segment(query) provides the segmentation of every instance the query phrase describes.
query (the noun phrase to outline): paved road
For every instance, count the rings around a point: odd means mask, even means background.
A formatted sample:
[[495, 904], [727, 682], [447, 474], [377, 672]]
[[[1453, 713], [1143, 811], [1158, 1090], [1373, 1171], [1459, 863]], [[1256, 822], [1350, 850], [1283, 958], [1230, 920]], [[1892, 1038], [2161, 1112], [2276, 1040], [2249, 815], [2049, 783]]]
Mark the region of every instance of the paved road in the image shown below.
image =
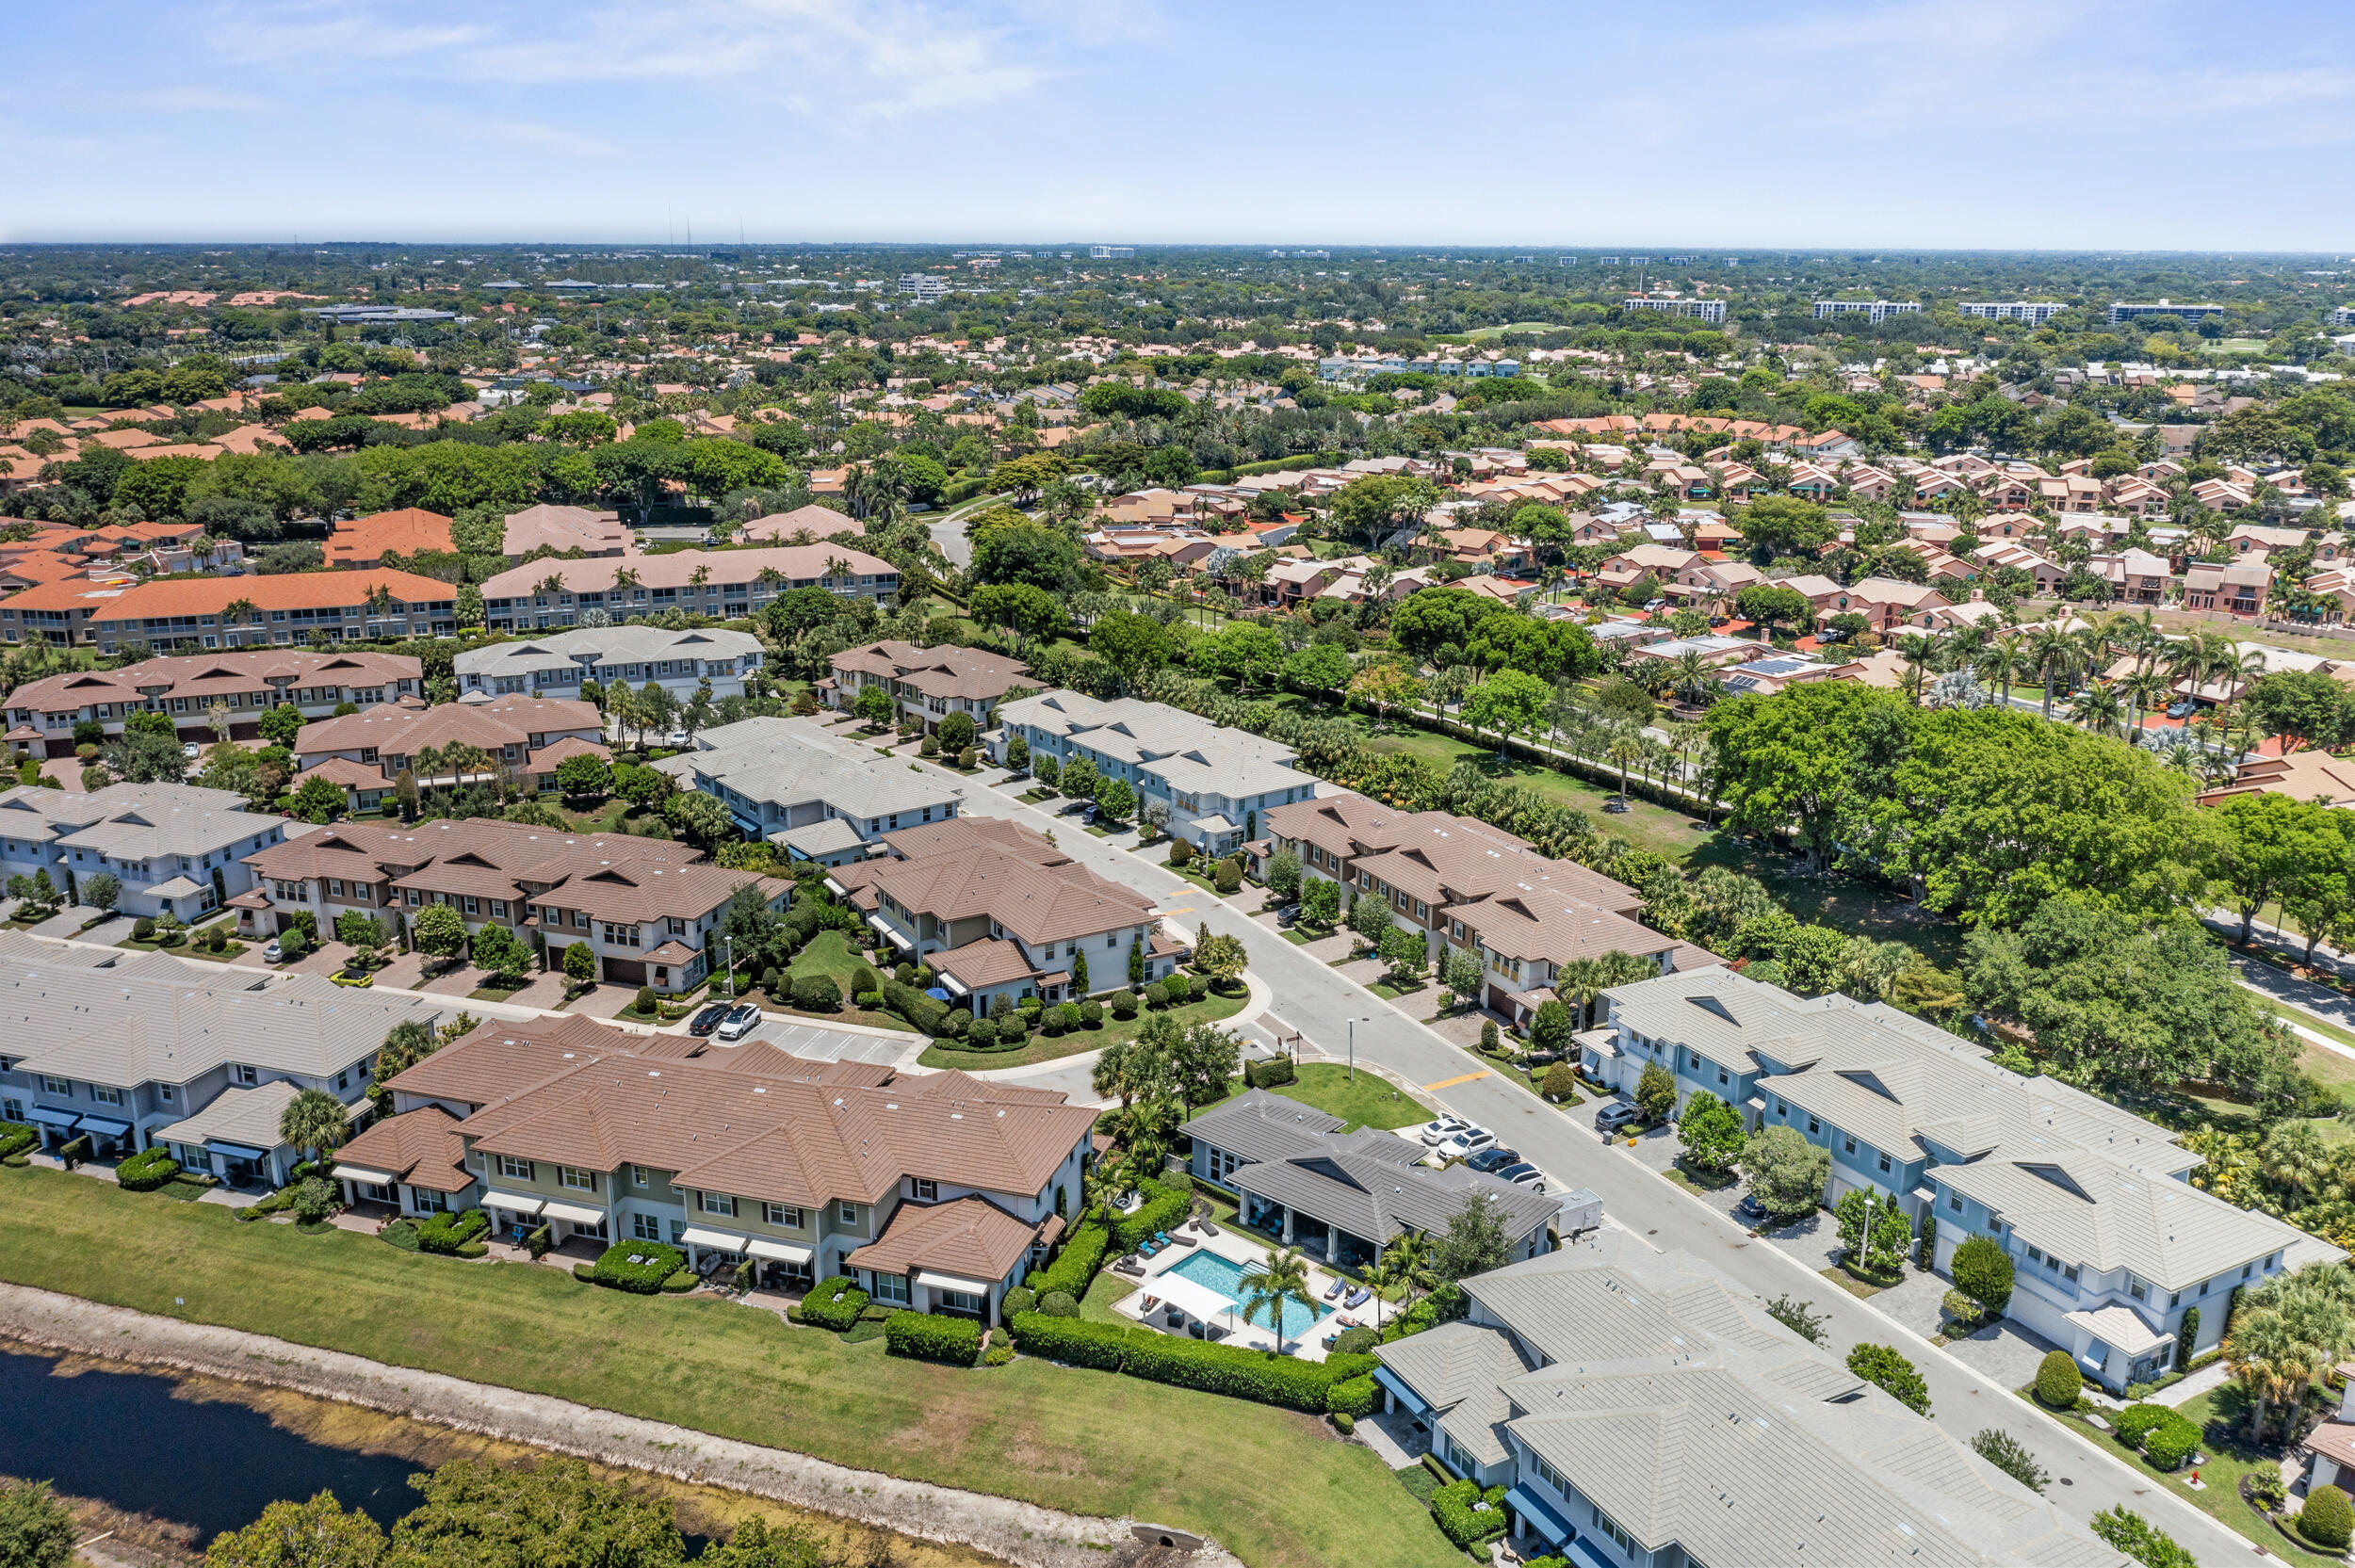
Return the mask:
[[964, 531], [964, 522], [973, 512], [997, 503], [1003, 498], [999, 495], [984, 495], [962, 504], [930, 520], [928, 525], [930, 537], [950, 563], [962, 571], [970, 566], [970, 544]]
[[[1935, 1416], [1965, 1440], [1985, 1427], [2002, 1426], [2028, 1446], [2055, 1479], [2047, 1495], [2078, 1520], [2117, 1504], [2134, 1508], [2173, 1535], [2210, 1567], [2253, 1551], [2252, 1545], [2123, 1463], [2029, 1410], [2014, 1396], [1844, 1292], [1770, 1243], [1757, 1239], [1639, 1164], [1631, 1152], [1605, 1143], [1592, 1127], [1593, 1104], [1560, 1112], [1503, 1078], [1482, 1073], [1483, 1062], [1256, 922], [1157, 864], [1160, 856], [1128, 852], [986, 784], [969, 784], [966, 810], [1055, 831], [1059, 847], [1096, 872], [1154, 897], [1172, 917], [1245, 940], [1253, 968], [1275, 995], [1271, 1014], [1337, 1060], [1346, 1055], [1353, 1017], [1357, 1060], [1388, 1069], [1440, 1107], [1487, 1125], [1546, 1172], [1552, 1191], [1585, 1186], [1600, 1194], [1611, 1219], [1662, 1248], [1677, 1247], [1707, 1259], [1763, 1299], [1794, 1294], [1829, 1315], [1827, 1344], [1841, 1354], [1860, 1341], [1898, 1344], [1920, 1367], [1930, 1388]], [[1428, 995], [1407, 1001], [1428, 1008]]]

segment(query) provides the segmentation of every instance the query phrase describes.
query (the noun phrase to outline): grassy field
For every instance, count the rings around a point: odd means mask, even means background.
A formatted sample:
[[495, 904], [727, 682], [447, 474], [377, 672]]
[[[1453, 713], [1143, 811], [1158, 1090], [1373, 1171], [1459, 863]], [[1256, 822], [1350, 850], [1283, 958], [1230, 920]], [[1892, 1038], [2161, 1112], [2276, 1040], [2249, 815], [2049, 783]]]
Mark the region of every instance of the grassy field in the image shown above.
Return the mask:
[[[1053, 1038], [1035, 1033], [1020, 1051], [973, 1051], [937, 1043], [926, 1049], [918, 1059], [922, 1067], [955, 1068], [980, 1072], [1021, 1066], [1093, 1051], [1135, 1037], [1150, 1013], [1142, 1008], [1136, 1017], [1124, 1023], [1112, 1017], [1108, 1009], [1100, 1028], [1080, 1028]], [[1238, 1013], [1248, 1000], [1247, 993], [1229, 996], [1213, 996], [1165, 1010], [1182, 1026], [1225, 1020]]]
[[792, 978], [820, 974], [835, 980], [842, 994], [843, 1004], [837, 1011], [820, 1014], [798, 1013], [774, 994], [769, 994], [767, 1006], [813, 1018], [912, 1032], [912, 1026], [894, 1013], [854, 1006], [853, 978], [861, 964], [873, 968], [852, 945], [846, 933], [831, 929], [818, 932], [801, 950], [785, 972]]
[[1517, 756], [1500, 759], [1494, 751], [1450, 736], [1417, 728], [1372, 737], [1368, 745], [1378, 752], [1410, 754], [1449, 771], [1464, 761], [1471, 761], [1485, 775], [1525, 788], [1546, 800], [1586, 812], [1594, 820], [1598, 832], [1681, 863], [1690, 858], [1705, 841], [1710, 830], [1697, 819], [1641, 799], [1632, 799], [1628, 812], [1611, 815], [1603, 808], [1616, 791]]
[[0, 1278], [155, 1314], [237, 1328], [414, 1367], [525, 1389], [906, 1477], [1096, 1515], [1134, 1515], [1214, 1534], [1251, 1564], [1436, 1568], [1462, 1561], [1368, 1449], [1340, 1442], [1310, 1417], [1226, 1398], [1024, 1359], [1003, 1368], [966, 1371], [887, 1357], [880, 1341], [855, 1346], [716, 1299], [643, 1298], [582, 1285], [561, 1271], [525, 1263], [467, 1264], [414, 1253], [340, 1229], [303, 1237], [285, 1225], [237, 1225], [227, 1208], [132, 1194], [87, 1178], [30, 1168], [0, 1171]]
[[[1350, 1131], [1363, 1125], [1386, 1129], [1415, 1124], [1429, 1120], [1434, 1113], [1427, 1106], [1369, 1071], [1359, 1071], [1352, 1081], [1346, 1065], [1312, 1064], [1300, 1067], [1298, 1081], [1270, 1091], [1304, 1103], [1344, 1120]], [[1228, 1099], [1243, 1091], [1247, 1083], [1239, 1076], [1230, 1081]]]

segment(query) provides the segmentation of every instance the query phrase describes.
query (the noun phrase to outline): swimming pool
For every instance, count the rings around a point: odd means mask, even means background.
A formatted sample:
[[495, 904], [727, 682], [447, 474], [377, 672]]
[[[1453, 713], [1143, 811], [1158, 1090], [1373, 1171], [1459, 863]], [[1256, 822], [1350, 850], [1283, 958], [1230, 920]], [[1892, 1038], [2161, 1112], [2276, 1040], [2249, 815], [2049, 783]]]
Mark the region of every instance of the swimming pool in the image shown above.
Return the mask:
[[[1239, 1303], [1247, 1299], [1248, 1289], [1242, 1283], [1244, 1272], [1242, 1265], [1207, 1249], [1197, 1249], [1165, 1271], [1187, 1279]], [[1288, 1341], [1307, 1335], [1329, 1311], [1323, 1309], [1312, 1310], [1294, 1300], [1283, 1301], [1281, 1337]], [[1266, 1327], [1264, 1311], [1253, 1326]], [[1236, 1313], [1236, 1323], [1241, 1323], [1241, 1312]]]

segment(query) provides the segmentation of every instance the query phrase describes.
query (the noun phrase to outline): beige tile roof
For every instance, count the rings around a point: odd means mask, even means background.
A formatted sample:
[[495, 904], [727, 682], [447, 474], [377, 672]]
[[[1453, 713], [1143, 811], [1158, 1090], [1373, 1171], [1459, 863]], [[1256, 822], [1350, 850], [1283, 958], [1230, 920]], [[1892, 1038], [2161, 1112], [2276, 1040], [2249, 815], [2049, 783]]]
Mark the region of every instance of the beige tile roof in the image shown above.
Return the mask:
[[856, 671], [894, 680], [925, 696], [946, 699], [996, 700], [1024, 682], [1029, 665], [983, 650], [946, 645], [922, 649], [902, 641], [881, 641], [837, 654], [829, 662], [837, 672]]
[[447, 703], [418, 710], [387, 702], [355, 714], [316, 720], [303, 726], [293, 742], [299, 761], [333, 752], [375, 750], [384, 757], [413, 757], [457, 743], [478, 746], [496, 757], [506, 746], [528, 748], [531, 736], [572, 733], [593, 738], [603, 734], [603, 718], [593, 704], [583, 702], [514, 695], [480, 703]]
[[[910, 859], [878, 860], [848, 870], [864, 885], [888, 895], [903, 907], [948, 922], [983, 914], [1032, 946], [1148, 923], [1155, 906], [1144, 896], [1059, 856], [1053, 863], [999, 849], [976, 847]], [[847, 885], [850, 880], [837, 872], [836, 881]]]
[[59, 711], [102, 703], [140, 703], [150, 697], [187, 699], [192, 714], [219, 697], [276, 690], [393, 688], [399, 680], [418, 681], [422, 673], [416, 657], [366, 652], [319, 653], [290, 649], [267, 649], [152, 658], [113, 671], [87, 671], [49, 676], [20, 686], [7, 699], [8, 707], [38, 711]]

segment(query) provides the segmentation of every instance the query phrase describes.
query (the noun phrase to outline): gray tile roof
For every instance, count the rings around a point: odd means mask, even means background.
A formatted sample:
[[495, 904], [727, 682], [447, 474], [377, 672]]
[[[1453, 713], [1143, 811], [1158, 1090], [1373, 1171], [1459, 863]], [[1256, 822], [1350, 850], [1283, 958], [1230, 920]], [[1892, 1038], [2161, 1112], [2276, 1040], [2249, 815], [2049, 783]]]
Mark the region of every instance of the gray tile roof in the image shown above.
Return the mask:
[[161, 855], [200, 857], [213, 852], [258, 849], [285, 819], [247, 812], [245, 798], [238, 793], [187, 785], [121, 783], [85, 796], [23, 785], [0, 793], [0, 834], [102, 853], [122, 861], [143, 862]]
[[1061, 688], [998, 707], [999, 725], [1028, 725], [1106, 758], [1137, 766], [1142, 773], [1163, 781], [1170, 789], [1188, 795], [1207, 793], [1236, 800], [1314, 784], [1313, 778], [1291, 768], [1292, 750], [1242, 730], [1223, 727], [1177, 707], [1133, 699], [1104, 701]]
[[462, 651], [453, 663], [459, 676], [521, 676], [544, 670], [560, 670], [583, 664], [598, 667], [690, 659], [699, 663], [734, 662], [761, 652], [760, 640], [754, 634], [717, 628], [674, 630], [643, 624], [625, 624], [588, 629], [540, 632], [524, 639]]
[[712, 793], [712, 785], [723, 786], [755, 803], [774, 803], [786, 811], [827, 806], [839, 817], [864, 820], [946, 807], [961, 799], [962, 789], [929, 774], [847, 749], [805, 720], [768, 718], [744, 720], [701, 736], [703, 747], [654, 764], [684, 785]]
[[1279, 1159], [1314, 1151], [1322, 1146], [1322, 1135], [1340, 1133], [1346, 1123], [1325, 1112], [1256, 1087], [1194, 1115], [1181, 1130], [1230, 1153], [1253, 1160]]

